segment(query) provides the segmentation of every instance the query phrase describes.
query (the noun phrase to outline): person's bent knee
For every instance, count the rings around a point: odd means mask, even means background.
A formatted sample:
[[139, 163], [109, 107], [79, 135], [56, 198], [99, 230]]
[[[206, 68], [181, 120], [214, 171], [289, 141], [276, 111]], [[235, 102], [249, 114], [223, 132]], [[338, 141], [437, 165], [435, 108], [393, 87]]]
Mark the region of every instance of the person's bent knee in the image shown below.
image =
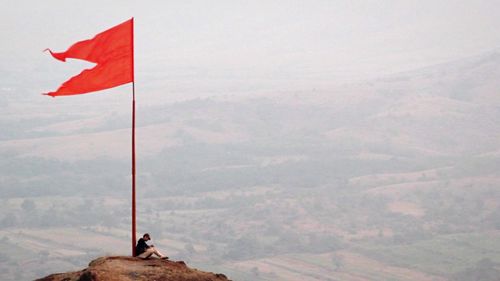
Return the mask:
[[152, 254], [145, 252], [137, 256], [138, 258], [145, 259], [149, 258]]
[[139, 255], [138, 256], [138, 257], [143, 258], [148, 258], [156, 251], [153, 249], [149, 248], [147, 249], [142, 253]]

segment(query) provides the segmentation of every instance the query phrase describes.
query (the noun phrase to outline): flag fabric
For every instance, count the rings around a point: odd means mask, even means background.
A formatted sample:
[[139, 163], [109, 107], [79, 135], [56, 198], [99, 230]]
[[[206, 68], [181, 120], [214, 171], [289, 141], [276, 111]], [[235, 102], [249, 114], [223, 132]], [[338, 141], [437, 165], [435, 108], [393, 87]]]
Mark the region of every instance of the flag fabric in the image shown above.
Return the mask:
[[53, 97], [57, 96], [82, 94], [107, 89], [135, 81], [134, 80], [133, 41], [133, 18], [122, 23], [96, 35], [94, 38], [75, 43], [64, 52], [53, 52], [49, 49], [47, 49], [54, 58], [64, 62], [68, 58], [85, 60], [96, 64], [93, 68], [84, 70], [79, 74], [71, 78], [62, 84], [56, 91], [45, 94]]

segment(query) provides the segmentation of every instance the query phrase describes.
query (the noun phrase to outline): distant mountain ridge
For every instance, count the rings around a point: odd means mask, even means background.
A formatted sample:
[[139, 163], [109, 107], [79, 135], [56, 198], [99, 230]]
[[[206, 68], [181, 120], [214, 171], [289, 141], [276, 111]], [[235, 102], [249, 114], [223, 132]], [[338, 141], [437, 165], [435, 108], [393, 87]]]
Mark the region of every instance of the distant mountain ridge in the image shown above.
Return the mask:
[[[220, 100], [200, 99], [139, 109], [138, 134], [139, 154], [144, 155], [155, 155], [163, 150], [182, 145], [187, 141], [211, 144], [229, 144], [255, 141], [262, 133], [274, 138], [306, 135], [312, 132], [322, 134], [323, 141], [344, 143], [352, 138], [378, 146], [391, 141], [397, 147], [403, 146], [413, 152], [434, 155], [465, 153], [479, 154], [497, 150], [500, 130], [495, 121], [500, 117], [498, 108], [500, 83], [500, 51], [493, 51], [485, 54], [400, 73], [361, 83], [336, 86], [325, 91], [272, 94], [243, 99]], [[28, 138], [11, 138], [0, 142], [0, 153], [13, 152], [19, 155], [66, 160], [93, 159], [97, 157], [109, 157], [115, 159], [128, 159], [129, 135], [129, 115], [111, 115], [104, 111], [102, 115], [82, 117], [76, 120], [55, 120], [32, 129], [30, 133], [40, 135]]]

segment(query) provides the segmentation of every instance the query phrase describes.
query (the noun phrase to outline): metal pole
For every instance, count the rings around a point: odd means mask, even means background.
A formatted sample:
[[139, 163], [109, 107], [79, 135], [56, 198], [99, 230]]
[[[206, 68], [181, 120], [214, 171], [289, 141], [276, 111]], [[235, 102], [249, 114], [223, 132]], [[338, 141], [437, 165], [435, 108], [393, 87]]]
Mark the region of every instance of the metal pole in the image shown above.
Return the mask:
[[132, 90], [133, 94], [132, 107], [132, 242], [132, 256], [136, 256], [135, 242], [136, 244], [136, 168], [135, 135], [135, 88], [134, 65], [134, 30], [133, 26], [134, 20], [132, 17], [132, 79]]

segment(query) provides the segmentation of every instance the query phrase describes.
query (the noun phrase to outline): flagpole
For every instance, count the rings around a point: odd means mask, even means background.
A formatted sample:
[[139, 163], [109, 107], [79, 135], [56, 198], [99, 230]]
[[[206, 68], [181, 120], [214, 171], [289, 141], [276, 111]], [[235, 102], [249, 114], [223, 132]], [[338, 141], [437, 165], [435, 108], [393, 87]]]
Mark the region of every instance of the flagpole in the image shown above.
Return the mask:
[[132, 17], [132, 27], [131, 31], [132, 35], [132, 231], [132, 256], [136, 256], [135, 242], [136, 244], [136, 166], [135, 143], [135, 88], [134, 65], [134, 20]]
[[132, 256], [135, 256], [136, 230], [136, 168], [135, 145], [135, 86], [133, 81], [132, 88], [133, 86], [132, 117]]

